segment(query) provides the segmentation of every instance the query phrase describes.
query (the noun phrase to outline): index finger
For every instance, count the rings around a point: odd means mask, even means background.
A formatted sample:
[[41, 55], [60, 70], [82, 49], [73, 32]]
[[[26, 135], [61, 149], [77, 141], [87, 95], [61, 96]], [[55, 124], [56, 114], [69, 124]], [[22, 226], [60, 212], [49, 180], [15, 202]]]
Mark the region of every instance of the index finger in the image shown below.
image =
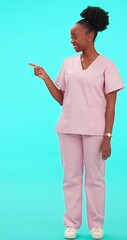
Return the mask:
[[35, 64], [29, 63], [27, 64], [33, 67], [40, 67]]

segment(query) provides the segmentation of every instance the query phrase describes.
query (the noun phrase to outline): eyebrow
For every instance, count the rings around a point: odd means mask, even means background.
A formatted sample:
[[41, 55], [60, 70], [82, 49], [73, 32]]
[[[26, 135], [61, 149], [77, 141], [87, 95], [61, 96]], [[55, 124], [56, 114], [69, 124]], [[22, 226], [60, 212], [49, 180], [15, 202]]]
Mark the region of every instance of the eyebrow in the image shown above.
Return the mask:
[[73, 36], [77, 34], [76, 33], [70, 33], [72, 37]]

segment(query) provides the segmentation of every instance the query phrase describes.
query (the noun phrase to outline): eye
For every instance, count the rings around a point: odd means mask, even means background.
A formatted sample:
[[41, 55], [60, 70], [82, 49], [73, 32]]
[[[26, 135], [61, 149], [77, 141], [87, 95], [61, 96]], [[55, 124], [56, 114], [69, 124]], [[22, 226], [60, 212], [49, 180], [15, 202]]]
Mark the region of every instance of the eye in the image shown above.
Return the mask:
[[71, 36], [71, 39], [76, 40], [78, 38], [75, 36]]

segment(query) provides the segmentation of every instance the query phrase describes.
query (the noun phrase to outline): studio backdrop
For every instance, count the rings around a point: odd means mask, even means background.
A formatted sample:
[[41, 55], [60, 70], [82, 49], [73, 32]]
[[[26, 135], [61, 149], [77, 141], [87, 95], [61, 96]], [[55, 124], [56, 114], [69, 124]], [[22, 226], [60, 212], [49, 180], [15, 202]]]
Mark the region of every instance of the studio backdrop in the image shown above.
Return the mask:
[[[127, 146], [126, 140], [127, 132], [127, 91], [126, 87], [127, 77], [127, 33], [126, 29], [127, 17], [126, 11], [127, 7], [127, 0], [111, 0], [113, 1], [105, 0], [80, 0], [66, 0], [62, 1], [54, 0], [18, 0], [0, 0], [0, 111], [0, 240], [40, 240], [44, 238], [49, 239], [63, 239], [63, 221], [64, 205], [62, 184], [63, 178], [63, 174], [58, 139], [55, 129], [59, 117], [61, 113], [61, 107], [50, 95], [43, 80], [34, 75], [34, 69], [28, 65], [29, 62], [37, 64], [45, 69], [53, 81], [55, 81], [61, 66], [65, 58], [76, 54], [71, 44], [70, 31], [71, 27], [80, 19], [80, 12], [89, 5], [94, 6], [98, 6], [109, 12], [110, 24], [106, 31], [99, 33], [95, 43], [97, 51], [113, 61], [116, 65], [119, 71], [126, 88], [117, 94], [116, 117], [113, 131], [112, 146], [112, 156], [107, 160], [106, 167], [107, 197], [105, 230], [107, 234], [107, 239], [115, 239], [120, 240], [127, 239], [127, 222], [126, 218], [127, 208], [127, 180], [126, 176], [127, 162], [126, 152]], [[81, 234], [88, 234], [85, 207], [85, 197], [84, 199], [84, 209], [83, 224], [81, 230]]]

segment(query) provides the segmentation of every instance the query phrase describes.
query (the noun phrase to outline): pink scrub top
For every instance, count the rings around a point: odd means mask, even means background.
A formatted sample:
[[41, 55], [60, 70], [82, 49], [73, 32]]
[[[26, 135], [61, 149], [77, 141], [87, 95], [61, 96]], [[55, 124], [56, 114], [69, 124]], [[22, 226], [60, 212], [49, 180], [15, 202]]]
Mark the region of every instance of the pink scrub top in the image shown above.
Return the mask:
[[124, 88], [121, 78], [113, 62], [104, 56], [100, 55], [91, 63], [87, 69], [83, 70], [81, 64], [80, 55], [75, 55], [77, 56], [70, 57], [64, 60], [63, 64], [56, 80], [55, 83], [58, 88], [65, 91], [63, 101], [62, 112], [56, 127], [56, 131], [59, 133], [82, 134], [89, 135], [103, 135], [105, 130], [105, 122], [106, 100], [106, 94], [111, 92], [120, 90], [120, 89]]

